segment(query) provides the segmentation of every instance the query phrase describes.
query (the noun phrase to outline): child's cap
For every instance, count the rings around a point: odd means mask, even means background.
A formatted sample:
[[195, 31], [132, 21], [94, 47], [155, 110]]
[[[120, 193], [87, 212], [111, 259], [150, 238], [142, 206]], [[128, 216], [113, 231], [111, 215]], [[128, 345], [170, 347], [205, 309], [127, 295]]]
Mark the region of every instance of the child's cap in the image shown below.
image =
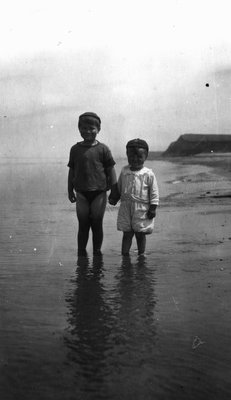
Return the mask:
[[130, 147], [139, 148], [143, 148], [147, 150], [147, 152], [149, 151], [149, 147], [146, 141], [142, 139], [136, 138], [138, 139], [134, 139], [129, 141], [128, 142], [126, 146], [126, 148], [132, 148]]
[[83, 120], [88, 123], [91, 124], [97, 125], [100, 130], [101, 121], [99, 117], [96, 113], [92, 112], [85, 112], [79, 116], [79, 123], [80, 125], [80, 121]]

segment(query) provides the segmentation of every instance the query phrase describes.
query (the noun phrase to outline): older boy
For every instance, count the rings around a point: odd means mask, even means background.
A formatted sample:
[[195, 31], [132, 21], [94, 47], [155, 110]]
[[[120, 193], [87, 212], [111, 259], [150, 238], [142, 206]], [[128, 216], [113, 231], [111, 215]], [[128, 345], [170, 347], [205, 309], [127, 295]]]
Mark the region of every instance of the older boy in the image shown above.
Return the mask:
[[108, 147], [104, 144], [99, 142], [96, 137], [101, 128], [101, 121], [98, 115], [92, 112], [87, 112], [79, 116], [78, 128], [83, 139], [84, 140], [75, 144], [70, 150], [68, 182], [68, 196], [71, 203], [76, 202], [77, 217], [79, 222], [78, 239], [78, 256], [87, 256], [86, 248], [88, 241], [90, 227], [92, 231], [93, 245], [93, 251], [94, 255], [101, 255], [101, 248], [103, 240], [103, 220], [106, 204], [106, 192], [110, 187], [112, 192], [116, 189], [116, 174], [114, 168], [115, 162]]

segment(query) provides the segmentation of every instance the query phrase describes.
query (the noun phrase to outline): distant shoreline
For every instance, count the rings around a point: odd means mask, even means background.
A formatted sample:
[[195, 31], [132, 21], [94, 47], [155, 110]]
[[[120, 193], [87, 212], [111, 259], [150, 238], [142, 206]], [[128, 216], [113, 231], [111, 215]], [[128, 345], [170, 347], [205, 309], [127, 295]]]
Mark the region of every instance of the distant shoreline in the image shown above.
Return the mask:
[[169, 161], [175, 163], [179, 163], [182, 165], [187, 165], [191, 164], [193, 165], [197, 164], [208, 166], [218, 170], [223, 174], [230, 177], [231, 167], [231, 153], [200, 153], [195, 155], [187, 156], [163, 156], [163, 152], [156, 152], [150, 151], [149, 153], [148, 160], [153, 161], [158, 160]]
[[[200, 153], [195, 155], [185, 156], [164, 156], [164, 151], [150, 151], [148, 157], [148, 161], [165, 161], [175, 163], [179, 163], [182, 165], [202, 165], [214, 168], [224, 175], [230, 178], [231, 166], [231, 153]], [[49, 163], [62, 164], [67, 164], [66, 158], [62, 157], [15, 157], [5, 156], [1, 158], [0, 165], [5, 165], [15, 163], [31, 163], [36, 164], [41, 163], [45, 163], [49, 161]], [[120, 159], [120, 157], [115, 157], [115, 159]]]

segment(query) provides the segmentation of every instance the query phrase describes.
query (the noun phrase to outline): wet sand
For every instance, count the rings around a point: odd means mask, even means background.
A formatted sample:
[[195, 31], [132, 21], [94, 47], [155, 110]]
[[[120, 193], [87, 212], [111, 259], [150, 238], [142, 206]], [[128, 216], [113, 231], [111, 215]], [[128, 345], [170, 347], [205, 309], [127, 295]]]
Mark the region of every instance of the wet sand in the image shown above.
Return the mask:
[[76, 265], [76, 233], [77, 227], [74, 206], [69, 203], [66, 196], [66, 172], [65, 162], [50, 160], [18, 160], [1, 162], [0, 184], [1, 188], [0, 210], [1, 224], [0, 284], [1, 288], [0, 347], [0, 398], [4, 400], [93, 399], [228, 399], [231, 395], [230, 363], [231, 359], [231, 337], [229, 332], [231, 324], [230, 258], [231, 230], [230, 180], [227, 171], [227, 161], [221, 156], [215, 168], [204, 158], [199, 165], [195, 159], [189, 164], [184, 160], [147, 162], [155, 171], [160, 185], [161, 201], [156, 220], [155, 232], [147, 238], [147, 256], [145, 260], [138, 260], [134, 242], [129, 262], [124, 262], [120, 255], [121, 233], [116, 231], [116, 220], [117, 208], [107, 207], [104, 223], [105, 238], [103, 248], [104, 256], [100, 263], [92, 258], [91, 241], [88, 246], [89, 258], [86, 265]]

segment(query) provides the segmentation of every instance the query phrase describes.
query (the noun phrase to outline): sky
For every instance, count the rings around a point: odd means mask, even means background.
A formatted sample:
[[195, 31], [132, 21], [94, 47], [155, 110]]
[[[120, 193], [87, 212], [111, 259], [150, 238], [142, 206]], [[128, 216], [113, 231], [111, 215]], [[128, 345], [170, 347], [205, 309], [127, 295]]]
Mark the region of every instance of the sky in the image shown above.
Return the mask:
[[97, 139], [108, 145], [116, 157], [125, 155], [125, 145], [128, 140], [139, 137], [148, 141], [151, 150], [163, 151], [183, 133], [231, 134], [231, 30], [229, 1], [221, 0], [132, 0], [65, 0], [15, 1], [9, 0], [1, 6], [0, 23], [0, 133], [2, 142], [0, 154], [7, 157], [47, 157], [68, 158], [70, 146], [81, 139], [77, 128], [78, 116], [85, 111], [95, 111], [102, 119], [102, 128]]

